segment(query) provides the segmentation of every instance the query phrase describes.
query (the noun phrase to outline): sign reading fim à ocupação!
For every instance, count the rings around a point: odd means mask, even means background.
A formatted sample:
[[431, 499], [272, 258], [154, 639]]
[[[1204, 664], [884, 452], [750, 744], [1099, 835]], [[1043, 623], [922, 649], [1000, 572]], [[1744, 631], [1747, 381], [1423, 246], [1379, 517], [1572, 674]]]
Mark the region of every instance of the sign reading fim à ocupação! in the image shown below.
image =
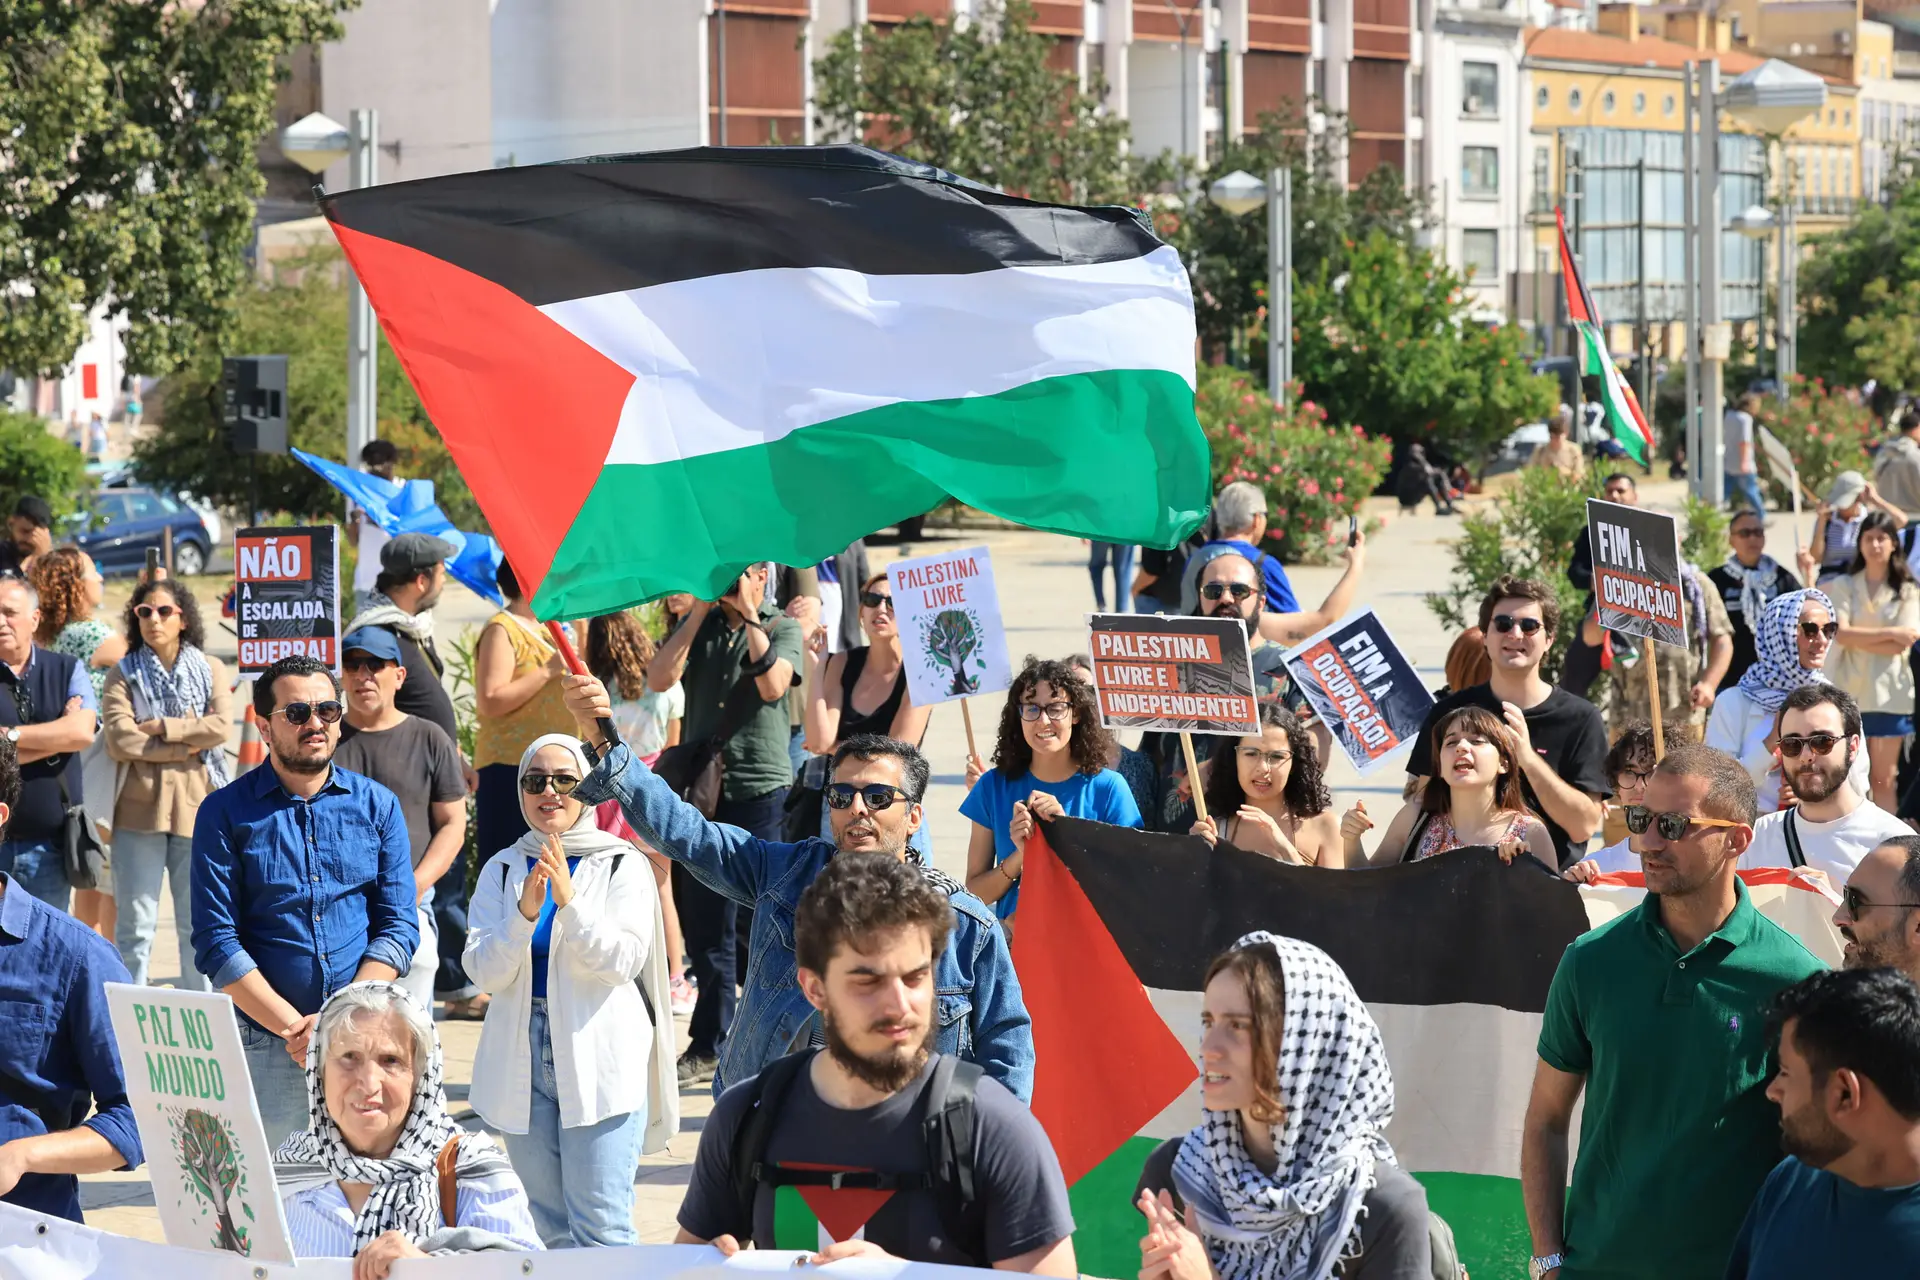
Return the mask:
[[1674, 646], [1687, 645], [1682, 603], [1679, 544], [1674, 516], [1589, 498], [1587, 508], [1593, 567], [1593, 586], [1600, 625], [1605, 629]]
[[1306, 640], [1286, 655], [1287, 671], [1362, 777], [1378, 768], [1415, 739], [1435, 702], [1409, 660], [1371, 608], [1344, 618]]
[[1240, 619], [1129, 614], [1090, 614], [1090, 655], [1102, 721], [1106, 727], [1235, 735], [1258, 734], [1258, 713], [1247, 633]]
[[339, 672], [339, 639], [340, 609], [337, 532], [333, 525], [240, 529], [235, 539], [235, 609], [238, 643], [238, 667], [242, 674], [258, 674], [282, 658], [298, 654], [310, 656]]
[[[911, 699], [917, 707], [1005, 690], [1011, 682], [1010, 666], [989, 551], [978, 546], [893, 563], [888, 570], [896, 626], [900, 637]], [[842, 591], [858, 591], [862, 584], [842, 583]]]

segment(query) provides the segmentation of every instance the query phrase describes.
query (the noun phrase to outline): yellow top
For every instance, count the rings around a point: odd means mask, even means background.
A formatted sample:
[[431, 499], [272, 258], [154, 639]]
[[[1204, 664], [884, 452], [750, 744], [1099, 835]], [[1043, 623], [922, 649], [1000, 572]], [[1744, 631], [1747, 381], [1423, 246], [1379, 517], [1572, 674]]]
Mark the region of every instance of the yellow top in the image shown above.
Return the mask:
[[[517, 766], [527, 746], [543, 734], [554, 733], [577, 734], [573, 719], [564, 706], [560, 681], [552, 678], [515, 711], [499, 717], [477, 716], [475, 737], [474, 768], [503, 763]], [[502, 627], [513, 651], [512, 679], [546, 666], [556, 651], [537, 624], [503, 610], [490, 617], [486, 627]]]

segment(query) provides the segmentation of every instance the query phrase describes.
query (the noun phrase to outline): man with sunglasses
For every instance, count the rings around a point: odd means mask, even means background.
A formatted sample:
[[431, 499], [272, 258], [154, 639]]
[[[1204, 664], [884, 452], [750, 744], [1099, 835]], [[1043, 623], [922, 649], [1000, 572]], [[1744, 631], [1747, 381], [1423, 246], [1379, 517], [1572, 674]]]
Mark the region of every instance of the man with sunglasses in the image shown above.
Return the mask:
[[[589, 805], [615, 798], [640, 837], [727, 900], [753, 909], [747, 979], [731, 1034], [722, 1045], [712, 1081], [715, 1096], [791, 1051], [825, 1043], [820, 1022], [798, 986], [793, 942], [795, 913], [802, 893], [838, 852], [880, 853], [908, 862], [908, 841], [921, 824], [930, 766], [916, 746], [871, 734], [843, 740], [831, 758], [826, 799], [833, 838], [778, 843], [706, 817], [679, 797], [622, 743], [609, 748], [598, 723], [610, 717], [611, 704], [604, 686], [592, 676], [564, 676], [565, 700], [597, 765], [575, 793]], [[990, 908], [958, 882], [929, 866], [916, 867], [953, 905], [954, 929], [950, 944], [937, 960], [935, 978], [940, 1010], [934, 1048], [977, 1064], [1024, 1101], [1031, 1098], [1034, 1058], [1031, 1028], [1006, 940]]]
[[1720, 691], [1732, 687], [1757, 659], [1754, 625], [1759, 621], [1766, 605], [1781, 594], [1801, 589], [1802, 584], [1795, 574], [1766, 554], [1766, 529], [1763, 515], [1744, 508], [1734, 515], [1729, 528], [1730, 553], [1723, 564], [1707, 572], [1713, 589], [1719, 593], [1731, 624], [1733, 648], [1730, 664], [1718, 684]]
[[[1749, 1203], [1779, 1158], [1777, 1118], [1766, 1098], [1773, 1048], [1767, 1011], [1779, 991], [1825, 968], [1794, 936], [1759, 913], [1735, 872], [1756, 820], [1754, 782], [1737, 759], [1696, 743], [1667, 753], [1647, 783], [1645, 803], [1627, 811], [1647, 890], [1639, 906], [1575, 940], [1561, 957], [1546, 1000], [1538, 1046], [1539, 1061], [1523, 1128], [1521, 1181], [1533, 1246], [1532, 1279], [1581, 1280], [1627, 1276], [1682, 1280], [1720, 1280]], [[1568, 1136], [1575, 1105], [1586, 1094], [1578, 1155], [1568, 1182]]]
[[420, 939], [412, 858], [405, 819], [393, 793], [372, 779], [332, 766], [344, 709], [333, 671], [312, 657], [295, 655], [276, 662], [254, 680], [253, 704], [268, 748], [268, 764], [244, 774], [202, 801], [194, 826], [192, 869], [193, 939], [196, 968], [232, 998], [240, 1016], [240, 1037], [270, 1145], [308, 1124], [307, 1050], [319, 1009], [335, 991], [358, 980], [394, 980], [408, 972]]
[[1909, 833], [1887, 838], [1854, 867], [1842, 891], [1842, 902], [1831, 919], [1846, 943], [1843, 962], [1846, 969], [1888, 967], [1901, 969], [1916, 982], [1920, 982], [1920, 837]]
[[13, 743], [20, 766], [22, 794], [0, 848], [0, 871], [11, 875], [16, 886], [57, 910], [67, 910], [72, 898], [60, 845], [66, 807], [83, 803], [83, 773], [78, 754], [88, 747], [98, 730], [98, 703], [83, 661], [36, 645], [33, 638], [41, 620], [38, 594], [28, 581], [17, 576], [0, 576], [0, 686], [0, 736]]
[[398, 710], [396, 698], [408, 675], [395, 636], [383, 627], [350, 632], [342, 639], [342, 664], [345, 674], [346, 711], [334, 764], [385, 785], [398, 799], [408, 833], [421, 937], [411, 965], [402, 983], [423, 1009], [432, 1010], [439, 951], [433, 904], [436, 884], [452, 865], [465, 840], [467, 792], [457, 747], [436, 724]]
[[1753, 842], [1741, 861], [1742, 868], [1806, 866], [1823, 872], [1834, 885], [1842, 884], [1866, 855], [1887, 839], [1911, 834], [1911, 827], [1873, 802], [1848, 781], [1862, 759], [1862, 715], [1854, 697], [1831, 683], [1804, 684], [1788, 694], [1776, 714], [1777, 751], [1783, 776], [1796, 804], [1762, 816], [1756, 824]]

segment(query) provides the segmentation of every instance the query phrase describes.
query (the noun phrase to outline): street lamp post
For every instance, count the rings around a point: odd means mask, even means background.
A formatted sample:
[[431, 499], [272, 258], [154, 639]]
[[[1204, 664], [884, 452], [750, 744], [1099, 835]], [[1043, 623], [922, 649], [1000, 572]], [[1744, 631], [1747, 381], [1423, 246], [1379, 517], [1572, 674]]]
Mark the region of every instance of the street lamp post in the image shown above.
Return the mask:
[[[1776, 220], [1772, 211], [1760, 204], [1753, 204], [1729, 221], [1729, 227], [1754, 242], [1764, 242], [1773, 235], [1776, 227]], [[1783, 329], [1776, 329], [1774, 355], [1774, 373], [1776, 381], [1784, 382], [1782, 355], [1785, 341]], [[1757, 319], [1756, 367], [1764, 371], [1765, 332], [1764, 327], [1764, 309]], [[1763, 251], [1761, 277], [1762, 297], [1764, 292], [1765, 255]], [[1780, 287], [1784, 290], [1784, 275]]]
[[1230, 216], [1239, 219], [1264, 205], [1267, 209], [1269, 261], [1268, 278], [1268, 374], [1270, 394], [1276, 406], [1285, 406], [1288, 383], [1292, 380], [1292, 339], [1291, 170], [1276, 166], [1266, 183], [1239, 169], [1210, 185], [1209, 199]]

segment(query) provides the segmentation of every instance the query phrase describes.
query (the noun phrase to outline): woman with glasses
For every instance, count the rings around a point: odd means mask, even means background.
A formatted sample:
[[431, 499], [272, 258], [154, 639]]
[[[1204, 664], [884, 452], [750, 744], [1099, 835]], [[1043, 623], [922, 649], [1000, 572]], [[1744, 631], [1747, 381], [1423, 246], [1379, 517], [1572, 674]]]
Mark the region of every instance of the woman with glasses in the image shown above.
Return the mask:
[[660, 900], [651, 870], [629, 842], [597, 828], [592, 810], [574, 795], [590, 767], [574, 734], [540, 736], [526, 748], [515, 771], [520, 807], [528, 830], [481, 869], [472, 898], [463, 967], [491, 997], [474, 1061], [470, 1102], [489, 1127], [502, 1133], [515, 1169], [527, 1186], [535, 1225], [548, 1248], [633, 1245], [633, 1183], [641, 1155], [663, 1149], [679, 1125], [667, 951]]
[[195, 599], [183, 582], [169, 578], [137, 586], [125, 614], [126, 654], [108, 675], [101, 695], [102, 733], [108, 754], [117, 766], [113, 805], [113, 889], [117, 913], [115, 943], [135, 983], [147, 983], [163, 879], [170, 880], [180, 966], [177, 986], [202, 991], [209, 985], [194, 963], [190, 872], [195, 821], [203, 799], [231, 780], [225, 749], [232, 721], [230, 675], [222, 662], [202, 650], [206, 639]]
[[1100, 721], [1092, 685], [1069, 662], [1029, 657], [1008, 691], [990, 769], [983, 769], [961, 805], [961, 813], [972, 821], [968, 858], [967, 889], [992, 907], [1009, 930], [1016, 911], [1024, 848], [1035, 820], [1067, 816], [1138, 828], [1144, 821], [1125, 780], [1106, 764], [1113, 740]]
[[1345, 850], [1317, 754], [1307, 731], [1292, 714], [1276, 704], [1265, 704], [1261, 714], [1262, 734], [1239, 738], [1232, 749], [1231, 767], [1217, 750], [1210, 761], [1205, 793], [1209, 817], [1195, 822], [1191, 832], [1213, 844], [1222, 840], [1234, 847], [1295, 864], [1337, 868], [1345, 867]]
[[1898, 545], [1899, 528], [1884, 512], [1874, 511], [1862, 520], [1855, 552], [1846, 575], [1826, 584], [1839, 628], [1834, 640], [1838, 647], [1830, 679], [1855, 698], [1862, 709], [1872, 801], [1890, 813], [1897, 807], [1896, 781], [1902, 744], [1913, 731], [1915, 680], [1908, 656], [1920, 637], [1920, 587]]
[[[1645, 719], [1630, 722], [1606, 754], [1605, 769], [1614, 791], [1607, 805], [1602, 839], [1608, 842], [1600, 851], [1582, 858], [1563, 873], [1563, 878], [1581, 883], [1591, 883], [1601, 874], [1640, 870], [1639, 856], [1632, 851], [1626, 821], [1626, 809], [1643, 804], [1647, 783], [1656, 764], [1653, 728]], [[1682, 726], [1663, 722], [1664, 749], [1669, 752], [1688, 740]]]
[[1520, 784], [1517, 741], [1503, 720], [1483, 707], [1460, 707], [1438, 720], [1432, 733], [1434, 770], [1421, 793], [1407, 800], [1383, 834], [1371, 858], [1365, 854], [1361, 837], [1374, 826], [1361, 802], [1343, 816], [1341, 828], [1347, 866], [1380, 866], [1419, 860], [1460, 847], [1491, 846], [1508, 862], [1523, 852], [1532, 854], [1547, 870], [1558, 874], [1557, 855], [1543, 822], [1527, 808]]

